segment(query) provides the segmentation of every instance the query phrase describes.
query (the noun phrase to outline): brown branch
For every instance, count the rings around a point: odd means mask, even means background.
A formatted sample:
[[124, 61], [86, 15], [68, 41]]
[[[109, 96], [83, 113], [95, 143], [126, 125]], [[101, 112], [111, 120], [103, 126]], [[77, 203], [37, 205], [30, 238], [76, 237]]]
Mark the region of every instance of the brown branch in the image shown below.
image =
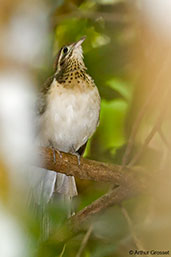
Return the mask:
[[131, 182], [130, 182], [126, 185], [122, 185], [115, 188], [98, 199], [91, 204], [80, 211], [70, 219], [71, 223], [73, 227], [74, 231], [80, 230], [80, 227], [92, 217], [96, 214], [98, 214], [102, 212], [106, 209], [114, 205], [122, 203], [122, 202], [131, 198], [138, 195], [141, 192], [145, 190], [146, 186], [140, 181], [131, 180], [133, 181]]
[[79, 166], [78, 164], [77, 157], [68, 153], [61, 153], [62, 159], [58, 153], [56, 153], [56, 162], [53, 161], [53, 151], [48, 148], [42, 148], [39, 154], [43, 161], [45, 162], [39, 166], [43, 168], [66, 174], [67, 175], [72, 175], [77, 178], [97, 181], [110, 182], [118, 186], [108, 193], [104, 195], [82, 210], [72, 217], [71, 219], [75, 227], [79, 227], [79, 225], [85, 221], [93, 215], [98, 213], [115, 204], [118, 204], [127, 199], [135, 195], [139, 192], [143, 190], [147, 187], [147, 182], [150, 181], [149, 177], [151, 173], [145, 171], [145, 178], [144, 175], [144, 171], [142, 168], [136, 167], [130, 169], [126, 168], [120, 172], [120, 165], [109, 164], [111, 165], [91, 160], [81, 158]]
[[80, 211], [69, 219], [67, 223], [63, 226], [62, 225], [61, 229], [56, 232], [49, 237], [48, 242], [54, 243], [55, 244], [63, 242], [65, 242], [70, 239], [73, 235], [78, 233], [84, 229], [84, 224], [85, 226], [89, 220], [95, 215], [99, 214], [104, 211], [108, 208], [112, 206], [117, 204], [121, 204], [124, 201], [136, 196], [143, 191], [145, 191], [145, 189], [144, 185], [141, 180], [137, 181], [133, 180], [132, 182], [127, 185], [117, 186], [119, 187], [114, 188], [111, 192], [107, 193], [95, 201], [91, 204]]
[[[106, 182], [111, 182], [111, 183], [120, 185], [121, 184], [127, 184], [130, 182], [127, 180], [131, 180], [134, 175], [135, 172], [131, 172], [126, 168], [122, 171], [120, 172], [120, 165], [108, 164], [82, 158], [81, 157], [80, 164], [79, 166], [78, 164], [77, 157], [71, 154], [61, 152], [61, 158], [60, 156], [57, 152], [55, 153], [56, 157], [56, 162], [54, 162], [53, 155], [53, 151], [49, 148], [41, 148], [39, 153], [39, 157], [43, 160], [43, 163], [40, 163], [40, 167], [50, 170], [51, 170], [68, 175], [72, 175], [80, 179], [99, 181]], [[135, 168], [137, 172], [140, 171], [140, 168]]]
[[118, 185], [111, 191], [107, 193], [86, 207], [70, 218], [66, 224], [59, 230], [49, 237], [48, 241], [46, 243], [50, 242], [54, 242], [55, 244], [66, 241], [70, 238], [76, 233], [83, 229], [83, 225], [87, 223], [87, 221], [95, 215], [99, 214], [115, 204], [119, 204], [128, 199], [132, 197], [136, 196], [140, 193], [146, 191], [147, 187], [147, 182], [150, 182], [149, 176], [151, 176], [151, 173], [145, 171], [145, 178], [144, 175], [144, 169], [136, 167], [129, 169], [125, 168], [124, 171], [119, 171], [121, 166], [115, 165], [110, 165], [103, 163], [85, 159], [81, 158], [80, 166], [79, 164], [78, 166], [77, 157], [67, 153], [62, 153], [62, 159], [57, 152], [56, 155], [56, 163], [54, 163], [53, 158], [53, 150], [46, 148], [41, 148], [39, 155], [44, 160], [44, 164], [40, 164], [41, 167], [58, 172], [64, 173], [67, 175], [73, 175], [78, 178], [98, 181], [102, 181], [111, 182]]

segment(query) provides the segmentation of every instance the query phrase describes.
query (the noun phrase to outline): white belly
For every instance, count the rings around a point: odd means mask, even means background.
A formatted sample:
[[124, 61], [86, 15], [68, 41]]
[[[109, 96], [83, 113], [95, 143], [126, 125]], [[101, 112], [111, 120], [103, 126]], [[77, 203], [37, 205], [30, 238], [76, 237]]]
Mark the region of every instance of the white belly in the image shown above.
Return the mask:
[[51, 143], [56, 149], [63, 151], [70, 152], [74, 150], [78, 150], [88, 139], [94, 132], [98, 123], [100, 107], [100, 100], [96, 86], [90, 90], [85, 91], [81, 93], [78, 91], [54, 85], [51, 90], [48, 96], [47, 103], [47, 107], [45, 113], [40, 117], [41, 127], [41, 141], [42, 145], [47, 146]]

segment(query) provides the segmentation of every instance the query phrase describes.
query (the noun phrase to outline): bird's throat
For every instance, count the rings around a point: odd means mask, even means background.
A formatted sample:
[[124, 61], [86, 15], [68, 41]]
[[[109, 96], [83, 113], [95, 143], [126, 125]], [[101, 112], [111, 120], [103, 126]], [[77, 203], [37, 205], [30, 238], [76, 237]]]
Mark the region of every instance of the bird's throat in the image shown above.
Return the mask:
[[86, 68], [83, 62], [79, 61], [76, 59], [71, 59], [68, 63], [66, 63], [62, 69], [57, 73], [55, 77], [58, 83], [62, 84], [65, 87], [71, 88], [80, 87], [78, 88], [82, 87], [82, 85], [89, 82], [87, 78]]

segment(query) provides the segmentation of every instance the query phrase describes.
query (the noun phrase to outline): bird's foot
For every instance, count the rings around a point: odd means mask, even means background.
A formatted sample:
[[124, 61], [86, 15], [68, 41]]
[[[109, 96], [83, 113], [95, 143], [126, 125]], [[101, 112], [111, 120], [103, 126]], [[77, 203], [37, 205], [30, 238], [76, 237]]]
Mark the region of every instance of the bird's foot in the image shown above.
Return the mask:
[[80, 166], [80, 154], [76, 152], [73, 152], [72, 155], [75, 155], [77, 158], [78, 165]]
[[62, 158], [62, 153], [58, 150], [56, 149], [55, 151], [57, 152], [60, 158]]
[[62, 153], [58, 150], [52, 147], [53, 153], [53, 160], [55, 164], [56, 162], [56, 151], [61, 159], [62, 157]]

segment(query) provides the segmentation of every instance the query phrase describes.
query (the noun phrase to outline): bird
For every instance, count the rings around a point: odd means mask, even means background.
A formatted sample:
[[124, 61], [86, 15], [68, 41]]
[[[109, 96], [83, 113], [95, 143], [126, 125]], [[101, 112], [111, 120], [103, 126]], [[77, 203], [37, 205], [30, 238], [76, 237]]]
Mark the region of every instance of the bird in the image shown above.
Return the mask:
[[[38, 104], [38, 111], [39, 137], [40, 145], [46, 147], [51, 147], [52, 149], [60, 154], [60, 151], [76, 155], [78, 159], [78, 165], [80, 165], [80, 156], [84, 151], [87, 141], [94, 133], [99, 124], [100, 108], [101, 98], [94, 81], [88, 73], [83, 58], [82, 44], [86, 37], [84, 36], [76, 42], [63, 46], [59, 51], [56, 57], [54, 74], [46, 81], [40, 93]], [[54, 193], [60, 194], [65, 199], [71, 199], [78, 194], [75, 179], [74, 177], [52, 171], [46, 171], [42, 177], [40, 194], [47, 203], [51, 199]]]

